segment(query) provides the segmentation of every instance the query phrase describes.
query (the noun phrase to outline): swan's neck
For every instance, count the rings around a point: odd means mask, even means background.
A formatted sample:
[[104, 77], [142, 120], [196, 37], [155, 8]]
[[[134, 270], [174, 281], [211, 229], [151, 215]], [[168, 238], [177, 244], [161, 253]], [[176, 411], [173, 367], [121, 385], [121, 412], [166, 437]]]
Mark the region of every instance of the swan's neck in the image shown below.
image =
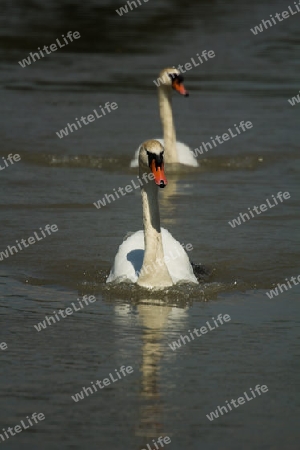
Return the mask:
[[[160, 223], [160, 218], [158, 202], [158, 186], [152, 181], [150, 181], [142, 187], [143, 222], [144, 226], [144, 232], [145, 248], [142, 268], [137, 283], [138, 284], [145, 287], [162, 287], [171, 286], [173, 283], [164, 260], [164, 256]], [[144, 174], [140, 169], [140, 177]]]
[[176, 136], [172, 110], [172, 92], [170, 87], [163, 84], [161, 84], [158, 90], [159, 94], [159, 101], [160, 115], [163, 127], [164, 139], [165, 155], [165, 159], [166, 163], [178, 163], [178, 157], [176, 147]]

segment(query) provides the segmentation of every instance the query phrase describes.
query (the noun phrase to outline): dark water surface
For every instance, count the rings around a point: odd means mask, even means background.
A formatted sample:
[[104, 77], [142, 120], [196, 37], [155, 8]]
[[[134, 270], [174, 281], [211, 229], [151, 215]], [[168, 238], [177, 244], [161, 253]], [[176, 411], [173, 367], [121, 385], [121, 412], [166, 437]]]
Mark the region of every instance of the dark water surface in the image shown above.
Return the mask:
[[[0, 351], [1, 370], [0, 387], [1, 395], [0, 430], [12, 428], [34, 412], [44, 412], [45, 420], [0, 443], [6, 449], [148, 449], [161, 435], [172, 438], [166, 449], [295, 450], [299, 448], [299, 286], [292, 286], [270, 300], [265, 292], [300, 274], [299, 253], [299, 105], [291, 106], [287, 100], [299, 93], [300, 12], [256, 36], [249, 30], [294, 2], [157, 2], [151, 0], [120, 18], [115, 11], [123, 2], [3, 2], [0, 34], [1, 156], [18, 153], [22, 160], [0, 171], [1, 196], [1, 223], [0, 252], [49, 224], [56, 224], [59, 231], [0, 262], [1, 290], [1, 339], [9, 348]], [[162, 67], [184, 64], [206, 49], [215, 51], [216, 56], [185, 74], [185, 83], [191, 94], [188, 100], [174, 95], [173, 106], [178, 139], [194, 149], [242, 121], [251, 121], [254, 127], [198, 157], [200, 167], [167, 174], [169, 185], [159, 193], [162, 223], [180, 243], [192, 243], [191, 261], [206, 266], [209, 272], [197, 287], [173, 287], [162, 293], [150, 293], [134, 286], [107, 287], [105, 281], [121, 240], [128, 232], [142, 229], [141, 199], [138, 190], [98, 210], [92, 203], [137, 179], [137, 170], [128, 167], [135, 150], [143, 140], [162, 136], [154, 81]], [[70, 30], [80, 32], [81, 38], [22, 69], [18, 63], [32, 51], [50, 44]], [[55, 133], [82, 115], [86, 116], [107, 102], [117, 102], [118, 109], [61, 139]], [[168, 344], [221, 314], [230, 314], [231, 321], [173, 351]], [[206, 415], [259, 384], [268, 386], [268, 392], [210, 422]], [[270, 199], [279, 192], [289, 192], [291, 198], [233, 229], [228, 223], [241, 213]], [[70, 397], [123, 366], [132, 366], [133, 373], [76, 403]], [[33, 326], [60, 309], [65, 309], [84, 295], [94, 295], [97, 301], [39, 332]]]

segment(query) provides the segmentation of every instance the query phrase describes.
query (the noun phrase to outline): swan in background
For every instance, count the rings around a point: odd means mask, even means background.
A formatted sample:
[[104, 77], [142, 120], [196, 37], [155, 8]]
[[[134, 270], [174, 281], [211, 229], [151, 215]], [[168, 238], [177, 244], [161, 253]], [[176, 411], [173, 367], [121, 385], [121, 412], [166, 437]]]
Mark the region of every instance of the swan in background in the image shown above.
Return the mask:
[[[165, 147], [165, 162], [168, 164], [182, 164], [187, 166], [198, 167], [199, 165], [190, 148], [186, 145], [176, 140], [176, 135], [172, 110], [172, 88], [182, 95], [187, 96], [189, 95], [185, 89], [183, 83], [183, 78], [179, 71], [175, 68], [166, 68], [160, 72], [158, 82], [160, 83], [158, 89], [159, 105], [160, 115], [163, 127], [164, 139], [156, 139]], [[140, 148], [140, 146], [135, 153], [135, 158], [130, 162], [130, 167], [137, 167]]]
[[160, 228], [160, 218], [158, 200], [158, 186], [163, 189], [167, 183], [164, 171], [164, 147], [156, 140], [149, 140], [140, 145], [139, 156], [139, 177], [145, 180], [141, 189], [142, 196], [143, 218], [144, 230], [138, 231], [126, 238], [120, 246], [115, 258], [114, 264], [106, 282], [119, 282], [130, 281], [147, 288], [164, 288], [180, 282], [184, 282], [198, 284], [187, 254], [179, 242], [175, 240], [167, 230]]

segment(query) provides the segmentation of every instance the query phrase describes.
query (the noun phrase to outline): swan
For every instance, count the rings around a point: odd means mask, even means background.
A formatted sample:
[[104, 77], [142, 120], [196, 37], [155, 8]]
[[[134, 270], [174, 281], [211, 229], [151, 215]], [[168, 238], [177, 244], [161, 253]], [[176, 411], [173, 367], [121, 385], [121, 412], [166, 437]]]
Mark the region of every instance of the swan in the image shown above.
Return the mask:
[[182, 282], [198, 284], [187, 254], [180, 244], [167, 230], [160, 227], [160, 218], [158, 200], [158, 186], [163, 189], [167, 184], [164, 169], [164, 148], [158, 140], [149, 140], [141, 144], [139, 152], [139, 172], [140, 178], [145, 180], [141, 189], [142, 197], [143, 219], [144, 230], [138, 231], [125, 239], [119, 248], [115, 258], [114, 263], [106, 282], [132, 282], [147, 288], [164, 288]]
[[[189, 95], [185, 89], [183, 83], [183, 78], [178, 69], [174, 68], [166, 68], [161, 71], [158, 80], [159, 84], [158, 89], [159, 105], [160, 115], [163, 127], [164, 139], [157, 139], [165, 148], [165, 163], [170, 164], [179, 163], [185, 165], [195, 167], [199, 166], [198, 162], [190, 148], [186, 145], [176, 140], [176, 136], [172, 110], [172, 88], [182, 95], [187, 96]], [[138, 159], [140, 148], [140, 146], [136, 151], [133, 159], [130, 164], [130, 167], [138, 167]]]

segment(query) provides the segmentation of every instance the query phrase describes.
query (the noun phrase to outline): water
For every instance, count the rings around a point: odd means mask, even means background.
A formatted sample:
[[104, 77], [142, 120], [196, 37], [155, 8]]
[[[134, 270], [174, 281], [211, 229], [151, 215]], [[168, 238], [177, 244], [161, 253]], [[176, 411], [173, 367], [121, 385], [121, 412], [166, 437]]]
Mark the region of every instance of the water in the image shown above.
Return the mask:
[[[1, 262], [1, 339], [9, 348], [0, 351], [2, 373], [0, 385], [2, 400], [0, 430], [15, 426], [34, 412], [44, 412], [46, 420], [2, 442], [3, 447], [12, 450], [104, 448], [141, 450], [160, 436], [170, 436], [172, 449], [298, 449], [299, 383], [299, 286], [294, 286], [270, 300], [265, 292], [299, 275], [299, 143], [298, 104], [292, 107], [287, 100], [299, 92], [299, 18], [297, 14], [256, 36], [249, 31], [263, 19], [287, 9], [286, 3], [194, 2], [148, 2], [121, 18], [115, 13], [116, 3], [16, 2], [2, 2], [0, 86], [2, 102], [1, 156], [18, 153], [22, 160], [1, 171], [0, 182], [2, 187], [0, 252], [49, 224], [57, 224], [59, 231]], [[140, 192], [136, 191], [98, 210], [92, 203], [136, 179], [137, 171], [128, 165], [140, 141], [162, 136], [154, 82], [163, 66], [184, 64], [203, 50], [214, 50], [216, 57], [184, 74], [190, 98], [173, 97], [177, 138], [194, 149], [242, 121], [251, 121], [254, 127], [199, 156], [200, 169], [184, 170], [176, 174], [166, 171], [169, 185], [159, 193], [162, 223], [179, 242], [192, 244], [191, 260], [208, 268], [198, 287], [173, 287], [162, 293], [149, 293], [134, 286], [109, 287], [104, 283], [123, 236], [142, 227]], [[81, 38], [23, 69], [18, 62], [40, 46], [49, 45], [69, 30], [81, 32]], [[118, 109], [60, 140], [55, 133], [77, 118], [108, 102], [117, 102]], [[268, 386], [269, 392], [210, 423], [206, 415], [259, 384]], [[124, 365], [133, 367], [133, 374], [76, 403], [71, 396]], [[169, 344], [220, 314], [230, 314], [231, 321], [172, 352]], [[291, 198], [233, 229], [227, 222], [256, 205], [260, 205], [280, 191], [290, 193]], [[54, 312], [79, 302], [83, 295], [94, 295], [97, 301], [39, 332], [33, 327]]]

